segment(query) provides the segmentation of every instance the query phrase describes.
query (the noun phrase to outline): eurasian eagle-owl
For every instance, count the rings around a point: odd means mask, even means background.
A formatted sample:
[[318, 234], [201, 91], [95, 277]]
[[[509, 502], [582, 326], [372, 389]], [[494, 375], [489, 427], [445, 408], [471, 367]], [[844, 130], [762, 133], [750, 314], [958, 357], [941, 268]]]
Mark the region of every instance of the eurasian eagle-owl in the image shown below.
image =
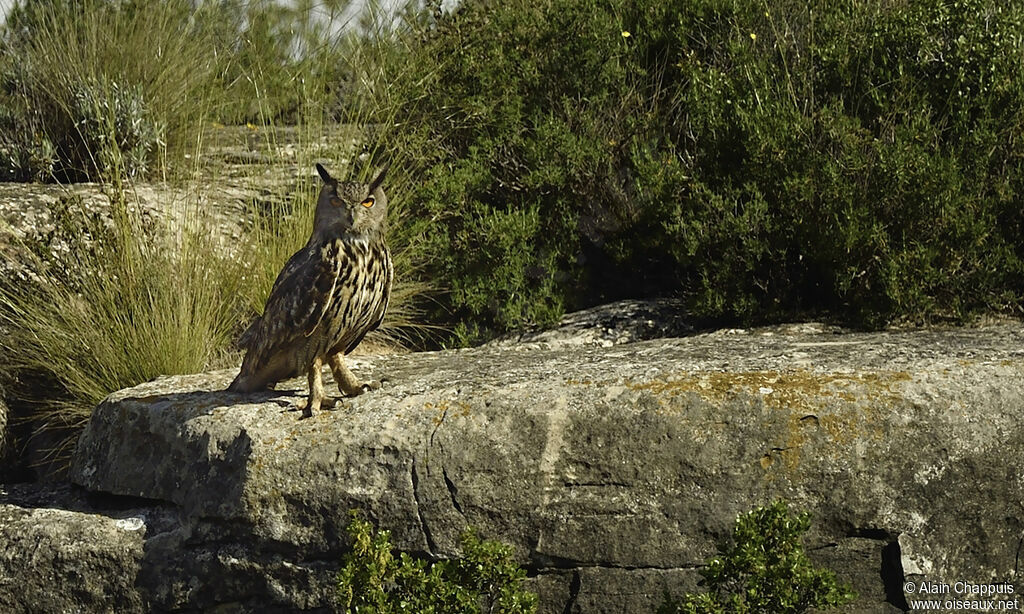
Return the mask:
[[323, 363], [328, 362], [343, 395], [354, 396], [380, 386], [377, 382], [360, 382], [343, 363], [343, 356], [354, 349], [367, 333], [380, 325], [388, 306], [394, 268], [385, 240], [387, 200], [381, 185], [387, 170], [383, 169], [370, 184], [338, 182], [319, 164], [315, 164], [323, 183], [316, 205], [312, 233], [306, 245], [290, 258], [275, 281], [263, 313], [241, 336], [238, 344], [246, 350], [240, 372], [227, 390], [237, 392], [249, 392], [271, 388], [279, 381], [307, 373], [309, 383], [309, 396], [303, 409], [303, 417], [310, 417], [326, 400], [321, 373]]

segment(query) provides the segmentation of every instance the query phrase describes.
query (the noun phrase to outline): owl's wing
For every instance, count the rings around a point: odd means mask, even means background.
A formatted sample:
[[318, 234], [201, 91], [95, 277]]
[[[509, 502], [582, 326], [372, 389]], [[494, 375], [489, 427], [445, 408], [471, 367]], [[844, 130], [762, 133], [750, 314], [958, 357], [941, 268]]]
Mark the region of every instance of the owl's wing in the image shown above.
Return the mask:
[[376, 317], [368, 330], [376, 330], [382, 323], [390, 301], [390, 296], [394, 273], [393, 264], [388, 250], [386, 246], [383, 247], [383, 255], [381, 259], [385, 268], [385, 279], [379, 309], [379, 314], [375, 314]]
[[260, 355], [268, 357], [299, 339], [311, 335], [320, 324], [331, 303], [339, 271], [338, 260], [323, 252], [329, 248], [325, 246], [318, 249], [307, 247], [293, 255], [276, 280], [260, 321], [262, 330], [258, 340]]
[[292, 283], [296, 274], [309, 260], [309, 250], [301, 249], [293, 254], [279, 273], [273, 285], [262, 315], [258, 316], [249, 323], [238, 339], [236, 345], [241, 349], [249, 350], [261, 347], [266, 347], [271, 339], [279, 336], [279, 327], [274, 323], [280, 323], [282, 314], [287, 312], [286, 306], [281, 304], [282, 292], [279, 287]]
[[[324, 248], [323, 257], [319, 259], [316, 269], [316, 277], [312, 282], [313, 292], [307, 292], [305, 296], [306, 300], [300, 312], [308, 314], [304, 320], [303, 330], [306, 337], [310, 337], [320, 325], [333, 300], [342, 262], [337, 256], [338, 244], [334, 244]], [[329, 252], [332, 248], [334, 252], [332, 256]]]

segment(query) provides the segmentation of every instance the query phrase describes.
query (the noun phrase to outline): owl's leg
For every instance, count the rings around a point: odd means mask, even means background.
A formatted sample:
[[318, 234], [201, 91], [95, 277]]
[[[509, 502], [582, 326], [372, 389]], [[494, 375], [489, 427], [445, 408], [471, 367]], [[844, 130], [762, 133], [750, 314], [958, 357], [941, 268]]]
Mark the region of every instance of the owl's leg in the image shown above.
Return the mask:
[[305, 403], [299, 403], [303, 413], [301, 419], [312, 417], [313, 411], [319, 411], [325, 398], [325, 394], [323, 385], [321, 372], [323, 361], [321, 357], [315, 357], [308, 371], [309, 396]]
[[360, 395], [368, 391], [380, 388], [381, 384], [377, 381], [361, 382], [344, 364], [341, 352], [329, 356], [329, 364], [340, 391], [345, 395], [351, 397]]

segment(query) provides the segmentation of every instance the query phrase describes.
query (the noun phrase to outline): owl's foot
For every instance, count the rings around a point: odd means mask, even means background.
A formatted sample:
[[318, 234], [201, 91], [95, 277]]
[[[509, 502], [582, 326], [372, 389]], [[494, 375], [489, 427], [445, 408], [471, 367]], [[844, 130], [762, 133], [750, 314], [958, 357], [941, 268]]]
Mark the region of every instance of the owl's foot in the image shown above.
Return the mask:
[[365, 382], [359, 380], [347, 367], [344, 363], [341, 354], [339, 353], [329, 357], [329, 363], [340, 391], [347, 397], [351, 397], [358, 396], [366, 392], [376, 390], [381, 388], [381, 382], [376, 380], [372, 380]]
[[328, 399], [325, 394], [322, 379], [321, 369], [322, 367], [322, 359], [315, 357], [308, 373], [309, 395], [307, 400], [299, 403], [299, 407], [302, 411], [302, 415], [299, 419], [304, 419], [312, 417], [313, 411], [319, 411], [325, 402], [333, 406], [333, 400]]
[[339, 399], [325, 396], [317, 404], [312, 397], [302, 400], [297, 403], [296, 408], [302, 412], [300, 419], [304, 419], [312, 417], [313, 411], [328, 410], [334, 410], [339, 403]]

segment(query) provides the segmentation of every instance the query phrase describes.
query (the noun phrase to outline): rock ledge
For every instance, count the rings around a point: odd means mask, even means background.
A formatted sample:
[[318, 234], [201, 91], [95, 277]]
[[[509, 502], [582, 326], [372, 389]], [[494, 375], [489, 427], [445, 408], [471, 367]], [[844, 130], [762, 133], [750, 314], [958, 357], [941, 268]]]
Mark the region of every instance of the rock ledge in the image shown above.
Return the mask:
[[[330, 609], [334, 573], [344, 549], [348, 509], [358, 508], [391, 533], [396, 547], [430, 557], [456, 556], [458, 535], [468, 524], [514, 545], [546, 612], [653, 612], [665, 594], [695, 589], [698, 567], [729, 532], [737, 514], [780, 497], [815, 514], [807, 544], [814, 558], [854, 585], [860, 597], [850, 612], [893, 612], [906, 607], [905, 581], [1015, 582], [1024, 531], [1024, 377], [1024, 325], [1008, 323], [975, 329], [838, 334], [817, 324], [730, 331], [617, 345], [554, 343], [496, 344], [475, 349], [358, 359], [356, 371], [386, 380], [384, 388], [301, 422], [293, 406], [303, 395], [302, 381], [288, 382], [275, 392], [246, 396], [223, 392], [233, 371], [164, 378], [113, 394], [96, 411], [77, 448], [73, 480], [89, 493], [107, 493], [147, 509], [125, 518], [79, 510], [56, 512], [9, 497], [0, 508], [0, 531], [8, 541], [0, 566], [0, 587], [22, 586], [31, 572], [5, 563], [24, 560], [27, 544], [8, 540], [31, 529], [56, 537], [68, 519], [46, 520], [59, 512], [93, 519], [83, 534], [121, 534], [118, 556], [104, 555], [100, 537], [86, 537], [77, 555], [111, 563], [91, 567], [106, 593], [121, 593], [127, 610], [194, 611], [227, 605], [250, 612]], [[20, 595], [5, 594], [0, 605], [18, 612]]]

